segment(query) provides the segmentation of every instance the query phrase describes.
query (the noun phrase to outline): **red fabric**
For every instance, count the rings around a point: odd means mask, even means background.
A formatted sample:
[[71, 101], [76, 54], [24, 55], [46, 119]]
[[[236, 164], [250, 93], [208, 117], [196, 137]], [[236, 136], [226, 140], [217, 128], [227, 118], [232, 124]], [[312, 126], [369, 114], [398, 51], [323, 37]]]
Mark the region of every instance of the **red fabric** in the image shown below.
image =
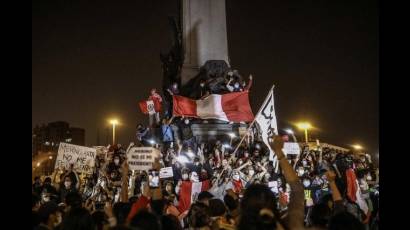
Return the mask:
[[[141, 111], [145, 114], [148, 114], [147, 101], [141, 101], [140, 103], [139, 101], [139, 106]], [[161, 102], [159, 100], [155, 99], [153, 99], [154, 107], [156, 112], [160, 112], [161, 110]], [[150, 98], [149, 100], [151, 100]]]
[[[191, 199], [192, 185], [193, 182], [189, 181], [182, 181], [182, 183], [180, 187], [179, 202], [177, 209], [182, 213], [190, 208], [191, 203]], [[201, 182], [201, 191], [206, 191], [210, 189], [210, 179], [209, 181], [208, 179]]]
[[187, 210], [189, 209], [191, 202], [191, 198], [192, 182], [190, 181], [182, 181], [182, 183], [180, 187], [179, 201], [177, 209], [182, 213]]
[[202, 186], [201, 191], [208, 191], [211, 187], [210, 180], [208, 179], [203, 181], [202, 182]]
[[151, 94], [148, 99], [149, 100], [156, 100], [161, 103], [162, 101], [162, 97], [157, 93], [152, 94], [154, 95]]
[[242, 181], [240, 180], [236, 181], [238, 180], [232, 180], [234, 187], [234, 192], [238, 194], [240, 193], [243, 187]]
[[196, 113], [197, 108], [196, 107], [196, 101], [186, 97], [175, 95], [173, 95], [173, 115], [176, 116], [196, 117], [197, 117], [197, 111]]
[[[243, 92], [238, 92], [225, 94], [221, 95], [221, 103], [222, 109], [226, 115], [229, 121], [238, 122], [244, 121], [245, 122], [249, 122], [253, 120], [254, 116], [249, 103], [248, 90]], [[178, 116], [194, 117], [198, 117], [197, 110], [197, 104], [195, 100], [181, 96], [173, 95], [173, 115]]]
[[148, 205], [150, 201], [150, 199], [142, 195], [141, 195], [137, 201], [135, 202], [131, 208], [130, 212], [127, 218], [127, 221], [131, 221], [132, 218], [142, 209], [147, 208]]
[[356, 176], [353, 169], [347, 169], [346, 171], [347, 189], [347, 195], [349, 199], [353, 202], [356, 202], [356, 193], [358, 188], [357, 187], [356, 180]]
[[221, 102], [223, 110], [225, 113], [229, 121], [238, 122], [245, 121], [243, 122], [248, 122], [253, 121], [254, 117], [250, 106], [248, 94], [248, 91], [243, 91], [245, 92], [240, 92], [230, 93], [222, 95], [222, 102]]

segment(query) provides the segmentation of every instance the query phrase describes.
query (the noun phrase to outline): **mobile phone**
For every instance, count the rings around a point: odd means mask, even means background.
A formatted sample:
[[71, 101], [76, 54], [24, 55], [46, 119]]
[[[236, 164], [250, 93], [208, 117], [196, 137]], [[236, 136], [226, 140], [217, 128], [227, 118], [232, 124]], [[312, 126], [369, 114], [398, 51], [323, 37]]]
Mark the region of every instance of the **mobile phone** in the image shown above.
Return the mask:
[[149, 173], [149, 184], [150, 188], [158, 188], [159, 186], [159, 181], [160, 183], [159, 176], [159, 172], [156, 170], [150, 170]]

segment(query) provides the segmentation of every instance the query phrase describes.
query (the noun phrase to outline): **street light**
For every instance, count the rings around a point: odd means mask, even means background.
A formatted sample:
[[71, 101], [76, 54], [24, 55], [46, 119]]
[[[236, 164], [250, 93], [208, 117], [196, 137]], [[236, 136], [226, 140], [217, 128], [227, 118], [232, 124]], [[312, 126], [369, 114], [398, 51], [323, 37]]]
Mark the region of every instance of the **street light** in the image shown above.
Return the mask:
[[305, 134], [305, 142], [308, 143], [308, 128], [309, 130], [312, 126], [311, 127], [310, 123], [306, 122], [300, 122], [302, 123], [298, 123], [297, 126], [299, 129], [304, 130]]
[[296, 143], [297, 141], [296, 136], [294, 134], [293, 130], [289, 129], [285, 129], [285, 130], [288, 134], [292, 135], [292, 139], [293, 138]]
[[364, 148], [360, 145], [356, 144], [351, 146], [356, 150], [361, 150]]
[[114, 119], [112, 119], [111, 121], [110, 119], [110, 124], [112, 124], [112, 128], [113, 127], [112, 129], [113, 135], [113, 146], [115, 143], [115, 127], [118, 123], [118, 120]]

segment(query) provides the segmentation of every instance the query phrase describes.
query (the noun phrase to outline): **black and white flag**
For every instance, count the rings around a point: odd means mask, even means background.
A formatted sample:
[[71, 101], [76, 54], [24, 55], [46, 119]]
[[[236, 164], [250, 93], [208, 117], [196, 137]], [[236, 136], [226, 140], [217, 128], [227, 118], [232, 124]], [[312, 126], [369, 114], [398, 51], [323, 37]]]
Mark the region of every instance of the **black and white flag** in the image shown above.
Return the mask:
[[273, 162], [276, 169], [278, 169], [277, 164], [276, 156], [273, 151], [270, 147], [269, 143], [268, 138], [272, 136], [273, 134], [278, 135], [277, 121], [276, 116], [274, 104], [274, 99], [273, 88], [275, 87], [272, 87], [267, 96], [259, 112], [256, 116], [255, 121], [256, 121], [258, 125], [258, 129], [264, 143], [266, 144], [270, 151], [269, 160]]

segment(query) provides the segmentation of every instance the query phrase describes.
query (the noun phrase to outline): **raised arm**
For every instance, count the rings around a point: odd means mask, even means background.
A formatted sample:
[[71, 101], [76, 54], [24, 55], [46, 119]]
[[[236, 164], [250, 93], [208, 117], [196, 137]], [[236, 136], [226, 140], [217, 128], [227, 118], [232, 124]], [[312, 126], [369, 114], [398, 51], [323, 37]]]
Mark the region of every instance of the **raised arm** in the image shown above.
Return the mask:
[[302, 185], [296, 173], [291, 166], [287, 160], [282, 150], [284, 145], [283, 139], [279, 136], [276, 136], [271, 144], [270, 142], [271, 147], [276, 153], [279, 164], [283, 171], [284, 176], [287, 182], [291, 188], [290, 201], [288, 207], [288, 217], [287, 221], [289, 229], [304, 229], [304, 190]]
[[129, 169], [127, 161], [125, 160], [122, 165], [122, 170], [121, 193], [121, 202], [127, 202], [128, 200], [128, 179], [129, 181], [128, 175]]

